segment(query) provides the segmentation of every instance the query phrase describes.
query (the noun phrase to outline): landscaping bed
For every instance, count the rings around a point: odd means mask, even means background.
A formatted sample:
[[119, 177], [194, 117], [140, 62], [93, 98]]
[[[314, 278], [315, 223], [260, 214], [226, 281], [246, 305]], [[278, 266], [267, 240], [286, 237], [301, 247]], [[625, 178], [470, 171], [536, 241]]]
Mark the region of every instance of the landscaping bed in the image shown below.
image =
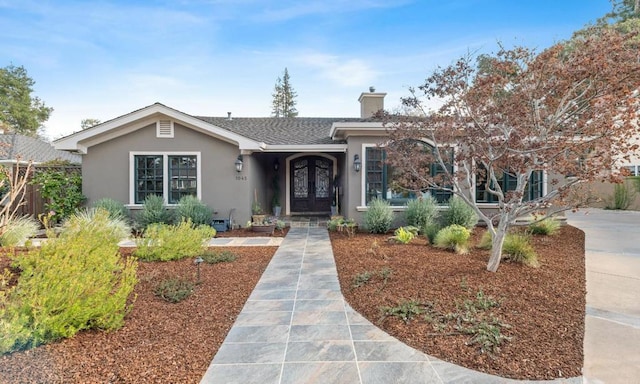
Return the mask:
[[[201, 282], [189, 298], [176, 304], [172, 304], [154, 295], [154, 289], [157, 283], [163, 279], [176, 277], [196, 281], [196, 268], [192, 258], [169, 262], [140, 262], [138, 270], [139, 282], [134, 291], [137, 297], [133, 310], [126, 318], [124, 328], [110, 333], [95, 331], [81, 332], [71, 339], [0, 357], [0, 383], [195, 383], [199, 382], [254, 287], [277, 248], [273, 247], [227, 247], [239, 257], [231, 263], [201, 264]], [[7, 256], [0, 256], [0, 271], [9, 265]], [[131, 251], [122, 249], [123, 254]]]
[[250, 228], [239, 228], [222, 232], [217, 232], [216, 237], [222, 238], [235, 237], [285, 237], [291, 227], [286, 227], [282, 230], [274, 229], [273, 233], [259, 232], [254, 231]]
[[[466, 256], [428, 246], [422, 237], [406, 245], [388, 243], [388, 236], [359, 233], [350, 239], [343, 233], [330, 233], [343, 294], [349, 303], [373, 323], [407, 344], [435, 357], [476, 370], [505, 377], [524, 379], [547, 379], [580, 376], [583, 363], [583, 349], [585, 297], [584, 232], [566, 225], [555, 237], [532, 236], [541, 267], [533, 268], [503, 261], [497, 273], [486, 272], [488, 251], [473, 249]], [[135, 289], [137, 300], [122, 329], [111, 333], [83, 332], [68, 340], [0, 357], [0, 383], [42, 382], [47, 383], [87, 382], [106, 383], [130, 383], [199, 382], [238, 314], [276, 249], [272, 247], [224, 247], [240, 256], [233, 263], [201, 264], [201, 283], [189, 299], [176, 304], [171, 304], [155, 296], [153, 290], [158, 282], [171, 276], [196, 280], [196, 269], [192, 259], [169, 262], [140, 262], [138, 273], [140, 282]], [[479, 344], [468, 345], [471, 336], [457, 331], [453, 325], [466, 314], [465, 300], [469, 303], [494, 303], [485, 310], [473, 305], [474, 317], [491, 323], [492, 317], [510, 328], [502, 327], [499, 334], [510, 338], [492, 352], [480, 352]], [[413, 317], [407, 324], [396, 315], [409, 312], [407, 304], [413, 302], [423, 312]], [[235, 230], [219, 234], [255, 236], [250, 230]], [[473, 245], [478, 242], [483, 230], [476, 228], [472, 237]], [[0, 270], [9, 265], [6, 257], [0, 256]], [[382, 316], [381, 307], [387, 307], [388, 316]]]
[[[496, 274], [485, 270], [490, 251], [471, 248], [470, 254], [462, 255], [428, 246], [424, 238], [416, 239], [406, 245], [388, 243], [388, 235], [358, 234], [351, 239], [339, 233], [330, 233], [343, 294], [350, 305], [376, 325], [405, 343], [432, 356], [479, 371], [510, 378], [539, 380], [580, 376], [583, 363], [583, 346], [585, 306], [584, 232], [566, 225], [556, 236], [532, 236], [532, 242], [538, 254], [539, 269], [503, 261]], [[507, 338], [494, 353], [480, 351], [480, 344], [467, 345], [473, 336], [459, 331], [458, 323], [469, 329], [475, 318], [489, 324], [499, 323], [504, 325], [498, 332]], [[419, 313], [406, 323], [399, 316], [417, 309]], [[484, 229], [475, 228], [471, 244], [477, 244]], [[382, 307], [387, 307], [387, 316], [382, 316]], [[481, 308], [482, 304], [491, 303], [487, 309]]]

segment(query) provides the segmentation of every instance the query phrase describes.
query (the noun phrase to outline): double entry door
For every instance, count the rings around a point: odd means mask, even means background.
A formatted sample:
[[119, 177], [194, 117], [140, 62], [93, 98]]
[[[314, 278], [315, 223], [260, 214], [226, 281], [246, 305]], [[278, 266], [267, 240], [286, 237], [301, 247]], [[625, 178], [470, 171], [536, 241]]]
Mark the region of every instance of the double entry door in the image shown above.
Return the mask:
[[307, 156], [292, 160], [290, 168], [291, 192], [290, 200], [292, 213], [328, 213], [331, 209], [333, 190], [333, 161], [324, 157], [314, 156]]

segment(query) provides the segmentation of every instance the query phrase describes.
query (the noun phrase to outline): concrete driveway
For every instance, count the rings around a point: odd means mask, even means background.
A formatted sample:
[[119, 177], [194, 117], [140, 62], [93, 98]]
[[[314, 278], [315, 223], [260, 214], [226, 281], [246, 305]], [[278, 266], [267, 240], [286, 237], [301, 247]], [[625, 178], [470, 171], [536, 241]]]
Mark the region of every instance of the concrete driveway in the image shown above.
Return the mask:
[[585, 383], [640, 383], [640, 212], [626, 211], [611, 211], [596, 209], [586, 209], [575, 213], [567, 213], [568, 223], [583, 230], [586, 234], [586, 271], [587, 287], [586, 330], [584, 344], [585, 361], [584, 372]]

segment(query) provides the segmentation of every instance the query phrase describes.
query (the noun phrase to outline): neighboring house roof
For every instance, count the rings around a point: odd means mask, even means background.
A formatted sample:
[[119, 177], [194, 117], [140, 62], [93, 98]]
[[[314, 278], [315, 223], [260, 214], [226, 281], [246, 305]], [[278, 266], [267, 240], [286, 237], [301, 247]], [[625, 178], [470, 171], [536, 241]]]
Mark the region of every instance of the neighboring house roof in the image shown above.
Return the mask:
[[343, 122], [359, 122], [364, 120], [357, 118], [309, 118], [305, 117], [283, 118], [268, 117], [264, 118], [249, 118], [207, 117], [195, 116], [216, 126], [269, 145], [308, 145], [331, 144], [345, 144], [344, 140], [333, 140], [330, 135], [331, 129], [334, 123]]
[[21, 161], [32, 161], [35, 163], [42, 163], [57, 160], [61, 160], [68, 161], [72, 163], [81, 163], [81, 157], [77, 155], [68, 152], [55, 149], [51, 144], [40, 139], [18, 134], [12, 133], [10, 134], [0, 134], [0, 162], [15, 161], [19, 156]]

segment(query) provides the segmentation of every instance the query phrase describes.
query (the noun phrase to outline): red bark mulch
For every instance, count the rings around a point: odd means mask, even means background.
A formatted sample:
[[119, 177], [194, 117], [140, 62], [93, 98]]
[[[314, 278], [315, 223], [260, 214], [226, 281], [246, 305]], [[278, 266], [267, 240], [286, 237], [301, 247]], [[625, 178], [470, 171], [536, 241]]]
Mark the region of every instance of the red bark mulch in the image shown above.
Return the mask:
[[[244, 304], [277, 248], [273, 247], [225, 247], [239, 257], [234, 262], [211, 265], [205, 263], [201, 264], [201, 283], [189, 298], [176, 304], [171, 304], [154, 295], [153, 291], [156, 284], [163, 279], [179, 277], [196, 281], [196, 269], [192, 259], [170, 262], [140, 262], [138, 272], [139, 282], [134, 290], [137, 297], [133, 310], [125, 320], [125, 326], [119, 330], [109, 333], [97, 331], [81, 332], [71, 339], [0, 357], [0, 383], [198, 383], [201, 379]], [[0, 256], [0, 270], [9, 265], [7, 258]]]
[[[354, 308], [383, 329], [406, 343], [433, 356], [476, 370], [507, 377], [525, 379], [548, 379], [579, 376], [583, 361], [583, 346], [585, 299], [584, 233], [574, 227], [563, 227], [559, 235], [552, 237], [533, 237], [541, 266], [535, 269], [503, 261], [497, 273], [486, 272], [488, 251], [474, 249], [468, 255], [457, 255], [428, 246], [424, 239], [417, 239], [408, 245], [389, 244], [386, 236], [359, 233], [352, 239], [336, 232], [331, 235], [341, 286], [346, 299]], [[272, 247], [237, 247], [228, 249], [240, 256], [235, 262], [201, 266], [202, 283], [188, 299], [177, 304], [168, 303], [152, 294], [155, 284], [166, 277], [196, 278], [192, 259], [161, 263], [140, 263], [138, 274], [140, 281], [135, 290], [137, 300], [122, 329], [111, 333], [81, 332], [72, 339], [0, 357], [0, 383], [196, 383], [200, 381], [213, 357], [276, 249]], [[395, 307], [400, 301], [411, 299], [432, 304], [435, 311], [443, 314], [456, 312], [464, 299], [474, 299], [480, 290], [500, 302], [499, 307], [490, 309], [493, 315], [512, 327], [501, 331], [510, 338], [495, 355], [480, 352], [477, 345], [467, 345], [469, 335], [440, 334], [420, 315], [407, 324], [393, 316], [381, 320], [380, 306]], [[367, 271], [372, 273], [370, 280], [359, 288], [353, 288], [355, 276]], [[238, 236], [256, 236], [253, 232], [242, 230], [218, 234]], [[391, 273], [386, 285], [378, 273], [387, 267]], [[8, 266], [8, 259], [0, 255], [0, 270]], [[474, 244], [479, 239], [482, 229], [475, 229]]]
[[[408, 245], [392, 244], [387, 241], [388, 236], [358, 233], [353, 239], [337, 233], [330, 234], [343, 294], [352, 307], [390, 334], [409, 345], [428, 354], [475, 370], [510, 378], [539, 380], [580, 376], [583, 363], [583, 346], [585, 306], [584, 232], [566, 225], [553, 237], [532, 236], [540, 264], [539, 269], [503, 261], [495, 274], [485, 270], [490, 251], [473, 249], [466, 256], [428, 246], [425, 239], [415, 239]], [[471, 338], [450, 327], [440, 332], [420, 314], [407, 324], [398, 318], [389, 316], [381, 320], [381, 307], [397, 307], [402, 300], [414, 300], [421, 303], [430, 303], [435, 314], [459, 313], [464, 300], [474, 300], [480, 291], [499, 302], [499, 306], [488, 311], [501, 322], [511, 327], [500, 331], [512, 339], [500, 345], [500, 351], [492, 355], [480, 352], [478, 345], [466, 345]], [[359, 287], [353, 287], [356, 275], [371, 272], [371, 279]], [[392, 272], [386, 284], [380, 274], [386, 267]], [[476, 227], [472, 243], [476, 245], [483, 230]]]

